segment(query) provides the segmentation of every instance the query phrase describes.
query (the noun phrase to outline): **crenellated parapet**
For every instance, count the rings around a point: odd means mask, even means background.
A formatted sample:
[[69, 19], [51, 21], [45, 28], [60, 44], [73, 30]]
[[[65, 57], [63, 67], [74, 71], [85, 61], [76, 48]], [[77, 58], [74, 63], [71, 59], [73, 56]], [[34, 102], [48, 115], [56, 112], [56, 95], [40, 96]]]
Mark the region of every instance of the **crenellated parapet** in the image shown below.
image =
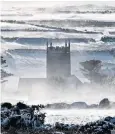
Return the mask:
[[70, 53], [70, 40], [66, 41], [65, 42], [65, 46], [53, 46], [53, 44], [54, 43], [50, 42], [51, 43], [47, 42], [47, 52], [54, 53]]

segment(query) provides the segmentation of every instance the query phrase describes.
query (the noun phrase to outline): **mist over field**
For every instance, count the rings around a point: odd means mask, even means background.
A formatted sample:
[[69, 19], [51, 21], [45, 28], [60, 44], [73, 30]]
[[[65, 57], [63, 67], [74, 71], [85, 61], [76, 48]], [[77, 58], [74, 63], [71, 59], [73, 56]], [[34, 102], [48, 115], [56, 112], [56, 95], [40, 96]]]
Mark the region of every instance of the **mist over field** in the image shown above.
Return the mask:
[[[50, 104], [55, 102], [60, 103], [86, 102], [88, 104], [99, 104], [100, 100], [104, 98], [108, 98], [111, 102], [115, 102], [115, 33], [115, 2], [96, 2], [98, 1], [92, 2], [46, 2], [44, 5], [44, 2], [34, 2], [36, 1], [28, 2], [18, 2], [10, 2], [2, 1], [1, 20], [1, 48], [2, 48], [0, 52], [6, 61], [7, 66], [3, 69], [8, 73], [14, 74], [12, 76], [4, 78], [5, 82], [2, 83], [1, 98], [1, 102], [10, 102], [14, 104], [19, 101], [23, 101], [27, 104]], [[72, 79], [69, 86], [65, 88], [56, 88], [58, 87], [51, 88], [42, 83], [32, 85], [32, 89], [19, 90], [18, 86], [20, 78], [46, 78], [47, 76], [46, 66], [47, 49], [46, 45], [47, 41], [52, 42], [53, 46], [65, 46], [65, 40], [70, 40], [71, 64], [71, 74], [76, 76], [83, 84], [82, 86], [74, 87]], [[114, 109], [99, 110], [97, 109], [89, 110], [91, 109], [83, 110], [70, 109], [68, 110], [46, 110], [47, 116], [45, 123], [53, 124], [57, 121], [64, 123], [70, 123], [84, 124], [91, 121], [94, 121], [107, 116], [114, 116]], [[90, 60], [96, 60], [101, 61], [101, 67], [100, 74], [108, 76], [109, 82], [105, 80], [103, 85], [98, 83], [90, 84], [92, 83], [90, 79], [84, 75], [81, 69], [81, 62], [89, 61]]]
[[[103, 73], [114, 76], [115, 72], [115, 54], [110, 52], [115, 50], [115, 19], [114, 21], [115, 13], [115, 2], [71, 2], [49, 2], [44, 5], [43, 2], [24, 2], [2, 2], [1, 25], [1, 44], [2, 49], [1, 52], [4, 56], [7, 61], [8, 68], [4, 68], [9, 72], [14, 73], [13, 77], [8, 77], [9, 81], [3, 84], [2, 96], [2, 100], [12, 100], [12, 101], [24, 99], [28, 102], [28, 96], [22, 96], [17, 94], [16, 92], [18, 89], [18, 81], [20, 77], [46, 78], [46, 44], [47, 40], [52, 40], [54, 46], [58, 45], [60, 46], [64, 45], [65, 39], [71, 39], [71, 73], [75, 75], [83, 82], [90, 82], [81, 72], [79, 63], [88, 60], [101, 60], [103, 65]], [[39, 101], [44, 103], [56, 101], [77, 101], [79, 100], [86, 101], [89, 103], [95, 102], [99, 102], [101, 98], [107, 97], [113, 101], [115, 90], [108, 87], [85, 87], [76, 89], [72, 89], [56, 90], [49, 92], [50, 89], [46, 90], [46, 88], [41, 89], [41, 87], [33, 89], [31, 98], [36, 100], [30, 100], [35, 102], [38, 97], [41, 98]], [[44, 101], [45, 93], [48, 93], [47, 100]], [[16, 93], [17, 97], [13, 97]], [[90, 97], [86, 95], [90, 93]], [[7, 97], [7, 93], [9, 94]], [[38, 92], [38, 94], [35, 93]]]

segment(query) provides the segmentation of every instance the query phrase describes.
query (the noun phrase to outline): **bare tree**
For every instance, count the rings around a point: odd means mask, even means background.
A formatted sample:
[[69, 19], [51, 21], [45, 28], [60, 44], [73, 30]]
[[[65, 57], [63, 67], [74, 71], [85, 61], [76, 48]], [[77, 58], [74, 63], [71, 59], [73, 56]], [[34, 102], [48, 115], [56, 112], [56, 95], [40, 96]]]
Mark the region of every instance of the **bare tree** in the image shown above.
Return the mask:
[[12, 74], [11, 73], [7, 73], [4, 69], [6, 67], [7, 67], [6, 61], [3, 57], [2, 55], [1, 57], [1, 83], [5, 82], [7, 80], [4, 80], [5, 77], [12, 76]]

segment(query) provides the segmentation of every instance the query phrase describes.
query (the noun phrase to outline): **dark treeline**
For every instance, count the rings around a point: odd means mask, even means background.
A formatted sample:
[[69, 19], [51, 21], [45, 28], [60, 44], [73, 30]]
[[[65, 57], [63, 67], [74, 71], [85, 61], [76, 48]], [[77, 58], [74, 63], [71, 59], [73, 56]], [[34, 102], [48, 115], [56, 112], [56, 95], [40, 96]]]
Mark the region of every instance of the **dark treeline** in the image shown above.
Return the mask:
[[[53, 125], [47, 124], [45, 124], [45, 113], [41, 113], [40, 110], [45, 107], [42, 105], [33, 105], [31, 106], [27, 105], [22, 102], [19, 102], [15, 105], [11, 105], [13, 104], [7, 102], [1, 104], [1, 134], [111, 134], [111, 131], [114, 131], [115, 127], [115, 117], [109, 117], [111, 116], [98, 120], [98, 121], [86, 123], [85, 125], [81, 124], [82, 125], [74, 124], [66, 124], [57, 122]], [[109, 101], [107, 99], [103, 99], [100, 103], [101, 106], [103, 107], [108, 106]]]

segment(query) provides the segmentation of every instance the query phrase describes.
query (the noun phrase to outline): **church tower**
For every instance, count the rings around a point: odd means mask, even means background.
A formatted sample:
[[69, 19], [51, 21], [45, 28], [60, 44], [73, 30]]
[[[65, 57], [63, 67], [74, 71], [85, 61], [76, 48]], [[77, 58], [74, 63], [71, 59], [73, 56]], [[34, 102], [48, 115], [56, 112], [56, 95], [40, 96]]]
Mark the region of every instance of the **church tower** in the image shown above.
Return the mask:
[[60, 77], [64, 77], [62, 78], [69, 77], [71, 74], [71, 68], [70, 53], [70, 41], [66, 42], [68, 41], [65, 41], [65, 45], [62, 47], [56, 46], [55, 48], [52, 44], [52, 42], [50, 42], [50, 45], [47, 41], [47, 78]]

